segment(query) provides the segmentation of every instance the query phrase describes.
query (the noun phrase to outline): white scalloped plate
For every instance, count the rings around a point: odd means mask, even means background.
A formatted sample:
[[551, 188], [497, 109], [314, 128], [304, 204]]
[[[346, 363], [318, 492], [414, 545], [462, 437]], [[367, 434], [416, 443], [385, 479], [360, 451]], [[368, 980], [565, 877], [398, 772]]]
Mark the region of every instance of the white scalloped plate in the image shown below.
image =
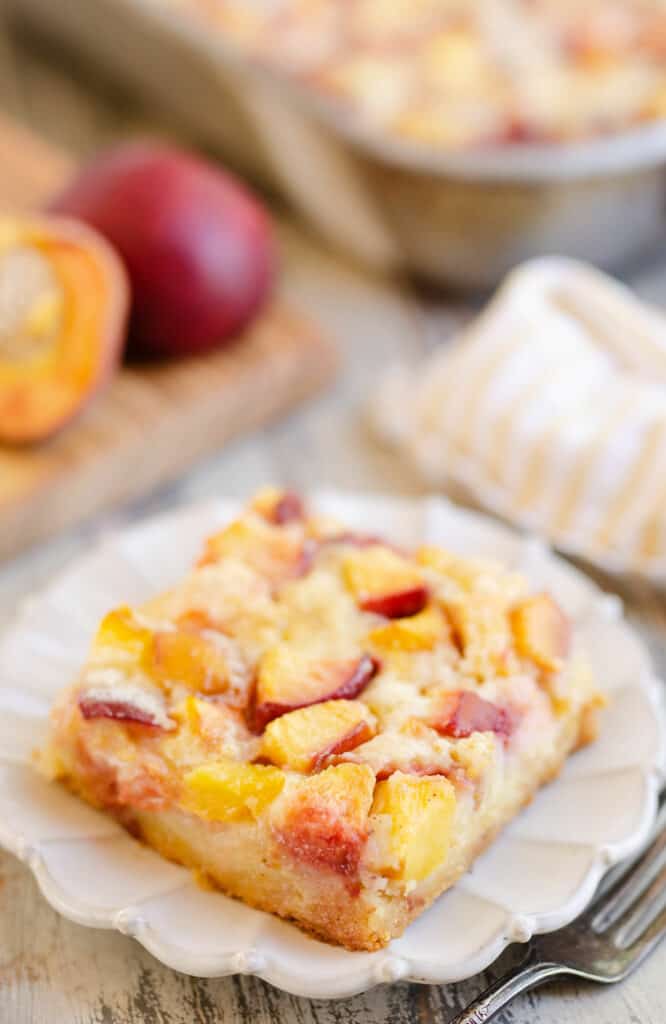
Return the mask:
[[548, 587], [573, 617], [576, 642], [586, 646], [602, 683], [612, 696], [599, 741], [570, 760], [559, 779], [544, 790], [454, 889], [447, 893], [386, 950], [375, 953], [351, 953], [314, 940], [291, 925], [219, 894], [199, 890], [188, 872], [167, 862], [129, 837], [117, 825], [38, 777], [29, 765], [30, 753], [44, 736], [50, 701], [81, 664], [99, 616], [117, 603], [140, 601], [178, 579], [191, 563], [203, 537], [237, 513], [237, 502], [219, 500], [141, 523], [105, 540], [27, 604], [0, 645], [0, 843], [29, 864], [47, 901], [66, 917], [88, 926], [114, 928], [135, 937], [162, 962], [184, 972], [205, 977], [250, 972], [291, 993], [319, 998], [346, 997], [380, 983], [404, 978], [432, 984], [462, 980], [487, 967], [510, 941], [524, 941], [534, 932], [559, 928], [584, 908], [606, 867], [637, 849], [653, 822], [658, 788], [664, 776], [665, 733], [660, 690], [643, 643], [623, 621], [618, 600], [603, 596], [590, 581], [534, 541], [436, 498], [411, 501], [327, 493], [315, 497], [314, 506], [361, 529], [383, 533], [397, 540], [439, 542], [462, 554], [491, 555], [525, 571], [536, 587]]

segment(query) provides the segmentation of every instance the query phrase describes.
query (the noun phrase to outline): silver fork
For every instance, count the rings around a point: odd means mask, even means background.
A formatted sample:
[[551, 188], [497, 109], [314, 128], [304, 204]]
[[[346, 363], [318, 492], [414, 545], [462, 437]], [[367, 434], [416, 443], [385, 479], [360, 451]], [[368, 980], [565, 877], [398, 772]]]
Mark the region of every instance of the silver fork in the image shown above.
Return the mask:
[[449, 1024], [484, 1024], [519, 994], [560, 975], [571, 975], [596, 982], [611, 983], [623, 980], [653, 951], [666, 931], [666, 803], [662, 803], [651, 839], [641, 852], [612, 870], [602, 882], [589, 908], [570, 925], [552, 933], [534, 937], [529, 944], [526, 957], [501, 976], [463, 1011], [451, 1020]]

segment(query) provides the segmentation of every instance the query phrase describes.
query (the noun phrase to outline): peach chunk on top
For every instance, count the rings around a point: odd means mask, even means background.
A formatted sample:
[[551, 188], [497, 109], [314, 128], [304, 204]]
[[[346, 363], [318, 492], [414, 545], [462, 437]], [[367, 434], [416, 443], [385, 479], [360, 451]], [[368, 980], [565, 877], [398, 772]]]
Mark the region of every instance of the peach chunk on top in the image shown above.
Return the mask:
[[509, 711], [481, 697], [472, 691], [464, 690], [455, 692], [444, 692], [435, 702], [435, 712], [428, 724], [441, 735], [456, 738], [468, 737], [477, 732], [493, 732], [502, 737], [508, 737], [513, 730], [514, 720]]
[[163, 687], [179, 684], [193, 691], [208, 694], [217, 694], [226, 691], [229, 685], [229, 668], [224, 652], [216, 645], [212, 636], [205, 636], [191, 629], [185, 628], [172, 631], [156, 633], [148, 663], [147, 670], [151, 677]]
[[371, 738], [375, 730], [374, 716], [362, 702], [350, 700], [330, 700], [293, 711], [273, 720], [267, 727], [262, 740], [261, 755], [278, 766], [302, 772], [316, 771], [324, 765], [328, 757], [351, 750]]
[[121, 606], [107, 613], [100, 623], [94, 641], [94, 649], [97, 655], [102, 654], [105, 663], [123, 665], [129, 668], [144, 668], [150, 656], [153, 642], [153, 632], [142, 626], [135, 620], [131, 609], [127, 606]]
[[346, 584], [353, 594], [361, 610], [374, 612], [390, 618], [397, 618], [414, 615], [424, 608], [428, 599], [428, 591], [420, 572], [410, 561], [387, 547], [377, 544], [363, 547], [349, 553], [343, 560], [343, 573]]
[[305, 519], [305, 509], [300, 496], [292, 491], [269, 487], [260, 491], [254, 498], [251, 504], [252, 509], [273, 525], [284, 525], [288, 523], [301, 521]]
[[377, 783], [371, 816], [377, 838], [382, 872], [389, 877], [409, 882], [420, 882], [445, 861], [451, 838], [456, 801], [454, 786], [443, 776], [416, 776], [396, 772], [387, 779]]
[[411, 652], [432, 649], [440, 642], [450, 638], [450, 627], [447, 619], [438, 607], [431, 605], [415, 615], [392, 621], [371, 631], [367, 638], [370, 644], [381, 651], [402, 651]]
[[315, 775], [303, 777], [298, 786], [288, 795], [286, 807], [274, 829], [275, 838], [282, 848], [296, 860], [318, 869], [331, 871], [351, 879], [356, 875], [367, 838], [368, 815], [372, 802], [376, 778], [368, 765], [341, 764], [332, 766]]
[[303, 539], [300, 531], [273, 525], [257, 515], [250, 515], [237, 520], [221, 531], [209, 537], [199, 562], [199, 566], [214, 564], [225, 558], [237, 558], [273, 583], [278, 583], [301, 573], [305, 564]]
[[544, 593], [532, 597], [522, 602], [513, 609], [511, 615], [511, 622], [516, 647], [519, 653], [533, 661], [539, 667], [548, 672], [560, 670], [570, 648], [571, 630], [570, 622], [560, 607], [549, 594]]
[[281, 792], [285, 781], [284, 773], [276, 767], [251, 764], [230, 760], [222, 760], [200, 765], [188, 772], [184, 777], [182, 803], [185, 809], [214, 822], [249, 820], [258, 818]]
[[158, 691], [147, 690], [131, 682], [122, 682], [112, 686], [104, 685], [95, 685], [94, 681], [82, 688], [77, 701], [80, 713], [85, 720], [108, 719], [164, 730], [175, 729], [175, 724], [169, 715], [162, 694]]
[[207, 751], [227, 755], [230, 750], [240, 753], [242, 745], [257, 742], [248, 731], [242, 714], [239, 710], [219, 701], [214, 701], [190, 694], [171, 711], [173, 716], [180, 724], [179, 736], [186, 743], [195, 740], [199, 741]]
[[340, 699], [353, 699], [359, 695], [378, 670], [378, 663], [366, 653], [356, 658], [336, 660], [314, 659], [286, 645], [277, 645], [266, 652], [259, 665], [255, 695], [254, 722], [255, 728], [260, 731], [272, 720], [288, 712], [324, 701]]

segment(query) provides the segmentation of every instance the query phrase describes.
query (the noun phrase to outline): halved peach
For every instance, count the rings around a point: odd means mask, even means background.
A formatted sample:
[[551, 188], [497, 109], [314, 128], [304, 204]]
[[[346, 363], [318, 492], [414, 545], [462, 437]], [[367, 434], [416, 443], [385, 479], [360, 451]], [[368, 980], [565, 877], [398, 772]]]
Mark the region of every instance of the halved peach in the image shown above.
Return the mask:
[[128, 305], [128, 285], [122, 263], [108, 243], [92, 229], [72, 221], [44, 216], [0, 218], [0, 441], [19, 444], [39, 441], [52, 435], [80, 412], [109, 378], [122, 353]]

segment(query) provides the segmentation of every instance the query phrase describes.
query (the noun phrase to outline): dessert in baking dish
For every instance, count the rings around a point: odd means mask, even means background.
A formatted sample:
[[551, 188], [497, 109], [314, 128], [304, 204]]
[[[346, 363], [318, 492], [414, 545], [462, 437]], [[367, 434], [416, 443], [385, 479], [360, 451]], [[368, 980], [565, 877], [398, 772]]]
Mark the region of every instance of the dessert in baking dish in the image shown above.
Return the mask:
[[569, 752], [592, 738], [599, 696], [585, 668], [570, 652], [570, 625], [551, 595], [530, 592], [524, 579], [493, 564], [457, 557], [431, 545], [409, 551], [309, 514], [295, 495], [268, 489], [258, 495], [238, 519], [208, 539], [197, 566], [179, 586], [138, 607], [119, 607], [105, 615], [79, 678], [55, 703], [50, 744], [40, 758], [46, 770], [90, 803], [109, 812], [162, 854], [192, 867], [234, 897], [292, 920], [322, 938], [356, 950], [383, 946], [458, 878], [501, 828], [561, 766]]
[[593, 137], [666, 116], [666, 5], [660, 0], [336, 0], [152, 0], [200, 17], [245, 53], [287, 72], [370, 127], [418, 144], [449, 148], [524, 142], [548, 142]]

